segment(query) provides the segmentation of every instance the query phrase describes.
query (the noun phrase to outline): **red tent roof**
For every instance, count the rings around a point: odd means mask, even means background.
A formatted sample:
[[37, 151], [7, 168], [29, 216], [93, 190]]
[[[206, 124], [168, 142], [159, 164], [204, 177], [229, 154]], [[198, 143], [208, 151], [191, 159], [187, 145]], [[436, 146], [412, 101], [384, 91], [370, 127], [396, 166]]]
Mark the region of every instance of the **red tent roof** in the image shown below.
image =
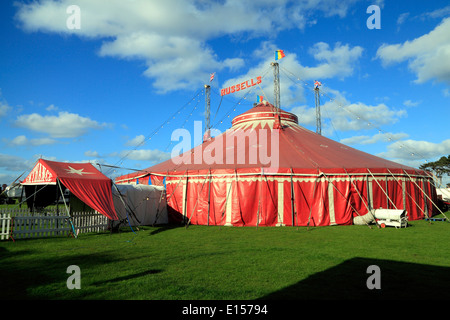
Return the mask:
[[118, 220], [114, 207], [112, 197], [112, 183], [111, 179], [105, 176], [90, 163], [72, 163], [58, 162], [41, 159], [39, 160], [26, 178], [22, 181], [22, 185], [33, 185], [56, 184], [57, 179], [76, 196], [92, 208], [100, 212], [109, 218], [114, 220]]
[[[405, 170], [426, 175], [424, 172], [363, 152], [325, 137], [298, 125], [297, 116], [281, 109], [277, 109], [269, 103], [263, 102], [232, 119], [232, 128], [185, 153], [178, 158], [173, 158], [139, 172], [117, 178], [116, 181], [120, 182], [149, 173], [169, 174], [208, 170], [218, 173], [223, 170], [232, 170], [238, 173], [249, 172], [282, 173], [346, 173], [368, 172], [379, 173], [400, 173]], [[281, 123], [281, 129], [277, 129], [277, 123]]]

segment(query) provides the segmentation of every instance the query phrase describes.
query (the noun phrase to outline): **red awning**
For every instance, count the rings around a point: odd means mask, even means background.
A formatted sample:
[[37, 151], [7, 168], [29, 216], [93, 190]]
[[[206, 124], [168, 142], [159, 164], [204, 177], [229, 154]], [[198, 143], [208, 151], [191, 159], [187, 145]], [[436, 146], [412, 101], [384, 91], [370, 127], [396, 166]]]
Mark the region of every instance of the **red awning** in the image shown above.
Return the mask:
[[33, 185], [56, 184], [57, 179], [77, 197], [87, 205], [113, 220], [118, 220], [114, 207], [112, 196], [112, 180], [105, 176], [90, 163], [73, 163], [57, 162], [40, 159], [30, 173], [22, 182], [23, 185]]

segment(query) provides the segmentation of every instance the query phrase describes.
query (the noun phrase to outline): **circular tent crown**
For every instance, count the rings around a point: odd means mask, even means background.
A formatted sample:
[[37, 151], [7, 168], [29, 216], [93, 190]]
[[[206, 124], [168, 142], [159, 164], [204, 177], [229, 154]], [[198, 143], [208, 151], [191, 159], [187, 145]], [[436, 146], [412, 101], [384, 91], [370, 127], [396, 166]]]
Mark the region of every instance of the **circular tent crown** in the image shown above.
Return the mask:
[[298, 125], [298, 117], [294, 114], [278, 109], [271, 104], [266, 101], [264, 101], [257, 105], [253, 108], [233, 118], [232, 123], [232, 128], [236, 128], [250, 124], [261, 124], [265, 122], [273, 122], [277, 120]]

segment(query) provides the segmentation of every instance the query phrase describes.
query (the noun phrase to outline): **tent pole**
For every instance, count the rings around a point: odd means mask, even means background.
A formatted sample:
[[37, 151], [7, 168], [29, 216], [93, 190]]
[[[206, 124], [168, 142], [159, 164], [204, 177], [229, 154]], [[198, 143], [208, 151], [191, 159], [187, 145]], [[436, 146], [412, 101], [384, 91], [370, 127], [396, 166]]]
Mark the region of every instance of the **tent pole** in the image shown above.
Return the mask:
[[[312, 213], [312, 208], [313, 202], [310, 206], [310, 210], [307, 224], [307, 231], [309, 231], [309, 227]], [[319, 180], [320, 175], [320, 173], [315, 180], [313, 192], [311, 199], [313, 199], [313, 198], [315, 194], [317, 183], [318, 178]]]
[[295, 197], [293, 183], [293, 171], [291, 167], [291, 204], [292, 222], [292, 226], [295, 226]]
[[258, 198], [259, 198], [258, 204], [257, 219], [256, 229], [258, 229], [259, 223], [259, 218], [261, 205], [262, 189], [262, 180], [263, 172], [263, 168], [261, 168], [260, 183], [260, 194]]
[[[43, 188], [41, 188], [33, 193], [33, 194], [27, 197], [23, 200], [22, 201], [22, 195], [21, 197], [21, 202], [15, 206], [17, 207], [17, 206], [21, 207], [22, 204], [32, 197], [36, 197], [35, 196], [38, 192], [42, 190], [50, 184], [45, 184]], [[22, 189], [22, 194], [23, 196], [24, 190], [24, 189]], [[33, 206], [34, 208], [34, 204], [33, 202]], [[36, 191], [36, 188], [35, 189]]]
[[161, 192], [159, 201], [156, 215], [155, 216], [155, 220], [153, 224], [151, 225], [154, 226], [157, 221], [159, 217], [159, 216], [161, 201], [166, 190], [165, 189]]
[[23, 200], [25, 188], [22, 186], [21, 195], [19, 204], [19, 208], [21, 208], [21, 204], [23, 203], [22, 198]]
[[61, 187], [61, 184], [58, 178], [57, 180], [57, 184], [59, 187], [61, 194], [63, 198], [63, 200], [67, 213], [69, 222], [71, 225], [73, 232], [75, 238], [77, 238], [77, 234], [76, 234], [72, 219], [70, 215], [70, 212], [67, 206], [64, 196], [64, 194]]
[[368, 172], [370, 173], [373, 178], [373, 179], [377, 184], [386, 196], [387, 198], [394, 207], [395, 209], [399, 209], [396, 206], [385, 191], [384, 190], [380, 184], [378, 182], [375, 177], [367, 167]]
[[[222, 213], [221, 219], [219, 225], [219, 230], [221, 227], [221, 223], [222, 225], [223, 218], [225, 214], [228, 200], [229, 195], [231, 190], [232, 183], [230, 180], [230, 184], [228, 190], [226, 194], [224, 209]], [[225, 188], [226, 190], [226, 187]]]
[[33, 201], [32, 212], [35, 213], [35, 205], [36, 195], [38, 191], [37, 190], [37, 185], [35, 185], [35, 188], [33, 196]]
[[207, 217], [207, 226], [209, 226], [210, 212], [210, 208], [211, 192], [211, 168], [209, 171], [209, 176], [208, 193], [208, 200]]
[[[115, 183], [113, 183], [113, 185], [118, 193], [122, 203], [123, 203], [125, 209], [127, 212], [127, 207], [132, 215], [133, 214], [134, 217], [139, 224], [141, 223], [140, 221], [135, 214], [131, 208], [124, 202], [123, 197], [121, 193], [117, 187]], [[127, 215], [127, 220], [128, 218], [128, 213]], [[129, 222], [128, 220], [129, 224], [131, 224], [130, 221]]]
[[[269, 193], [270, 197], [272, 201], [273, 206], [277, 209], [276, 210], [277, 218], [279, 215], [279, 213], [277, 203], [275, 203], [274, 196], [273, 197], [272, 191], [269, 184], [268, 185], [268, 180], [266, 175], [264, 175], [264, 176], [266, 183], [267, 189]], [[268, 216], [266, 211], [266, 222], [267, 220], [267, 216]], [[266, 208], [267, 210], [267, 207]]]
[[[406, 173], [404, 174], [407, 174], [410, 179], [422, 192], [431, 202], [439, 211], [446, 219], [446, 220], [450, 222], [448, 218], [447, 217], [433, 201], [432, 199], [428, 197], [428, 195], [419, 187], [421, 186], [418, 186], [416, 182], [414, 182], [409, 174], [404, 170], [402, 170]], [[429, 218], [427, 214], [426, 216], [428, 218]]]
[[[401, 187], [403, 191], [407, 192], [406, 193], [411, 199], [415, 204], [422, 212], [426, 217], [427, 215], [426, 213], [419, 205], [410, 194], [410, 193], [405, 190], [403, 190], [403, 186], [402, 188], [400, 181], [398, 181], [398, 180], [389, 169], [387, 169], [393, 177]], [[404, 209], [406, 210], [406, 206]]]
[[[184, 176], [187, 175], [187, 169], [184, 174], [181, 176], [180, 177], [180, 178], [172, 192], [169, 196], [167, 196], [166, 197], [166, 201], [168, 204], [169, 198], [171, 198], [178, 187]], [[166, 191], [166, 196], [167, 194], [167, 193]], [[167, 185], [166, 188], [167, 190]], [[167, 179], [167, 176], [166, 177]], [[177, 206], [178, 208], [178, 205]]]
[[[357, 192], [361, 200], [366, 207], [368, 211], [369, 214], [371, 211], [368, 205], [367, 206], [362, 196], [356, 186], [353, 182], [351, 177], [345, 168], [344, 169], [348, 176], [350, 181]], [[359, 216], [361, 217], [361, 216], [355, 209], [355, 213]], [[375, 218], [375, 223], [379, 229], [379, 226]], [[372, 229], [368, 223], [364, 221], [368, 227]]]
[[56, 213], [58, 217], [59, 215], [59, 192], [57, 187], [56, 190], [56, 196], [55, 194], [56, 200]]
[[[324, 172], [323, 174], [327, 180], [340, 195], [345, 199], [345, 197], [342, 193], [333, 183], [329, 177], [328, 179], [328, 177]], [[349, 201], [347, 199], [347, 203], [350, 204], [350, 205], [355, 212], [357, 212], [357, 211]]]
[[[191, 220], [193, 216], [197, 205], [199, 200], [200, 196], [201, 195], [197, 194], [197, 198], [194, 206], [190, 217], [185, 226], [187, 230], [189, 223], [190, 225]], [[200, 194], [202, 192], [203, 188], [208, 177], [208, 175], [206, 175], [205, 179], [202, 184], [202, 186], [200, 190]]]
[[187, 213], [187, 204], [188, 186], [188, 177], [186, 174], [185, 185], [186, 185], [184, 195], [184, 201], [183, 218], [183, 222], [186, 223]]
[[238, 200], [239, 207], [239, 211], [241, 218], [242, 221], [244, 225], [245, 225], [245, 224], [244, 220], [242, 216], [242, 212], [240, 202], [240, 198], [238, 182], [237, 170], [235, 168], [235, 176], [236, 188], [236, 192]]

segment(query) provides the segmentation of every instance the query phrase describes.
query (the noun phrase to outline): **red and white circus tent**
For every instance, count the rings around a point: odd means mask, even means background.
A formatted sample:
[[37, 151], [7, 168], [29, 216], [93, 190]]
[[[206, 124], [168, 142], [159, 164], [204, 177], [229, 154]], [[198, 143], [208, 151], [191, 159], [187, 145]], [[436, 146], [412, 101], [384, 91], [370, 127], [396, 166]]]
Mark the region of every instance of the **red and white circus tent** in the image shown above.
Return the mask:
[[79, 199], [95, 210], [96, 210], [112, 220], [118, 220], [113, 201], [112, 194], [112, 180], [103, 174], [90, 163], [76, 163], [58, 162], [41, 159], [39, 159], [28, 175], [21, 183], [25, 187], [27, 200], [43, 207], [55, 201], [62, 189], [59, 184], [63, 185]]
[[351, 225], [355, 217], [362, 216], [378, 208], [406, 210], [409, 221], [433, 215], [436, 192], [429, 173], [374, 156], [329, 139], [300, 126], [296, 115], [277, 108], [265, 101], [232, 119], [232, 126], [229, 130], [174, 158], [138, 172], [116, 178], [115, 183], [166, 184], [169, 218], [171, 222], [186, 222], [203, 225], [256, 226], [312, 226]]

